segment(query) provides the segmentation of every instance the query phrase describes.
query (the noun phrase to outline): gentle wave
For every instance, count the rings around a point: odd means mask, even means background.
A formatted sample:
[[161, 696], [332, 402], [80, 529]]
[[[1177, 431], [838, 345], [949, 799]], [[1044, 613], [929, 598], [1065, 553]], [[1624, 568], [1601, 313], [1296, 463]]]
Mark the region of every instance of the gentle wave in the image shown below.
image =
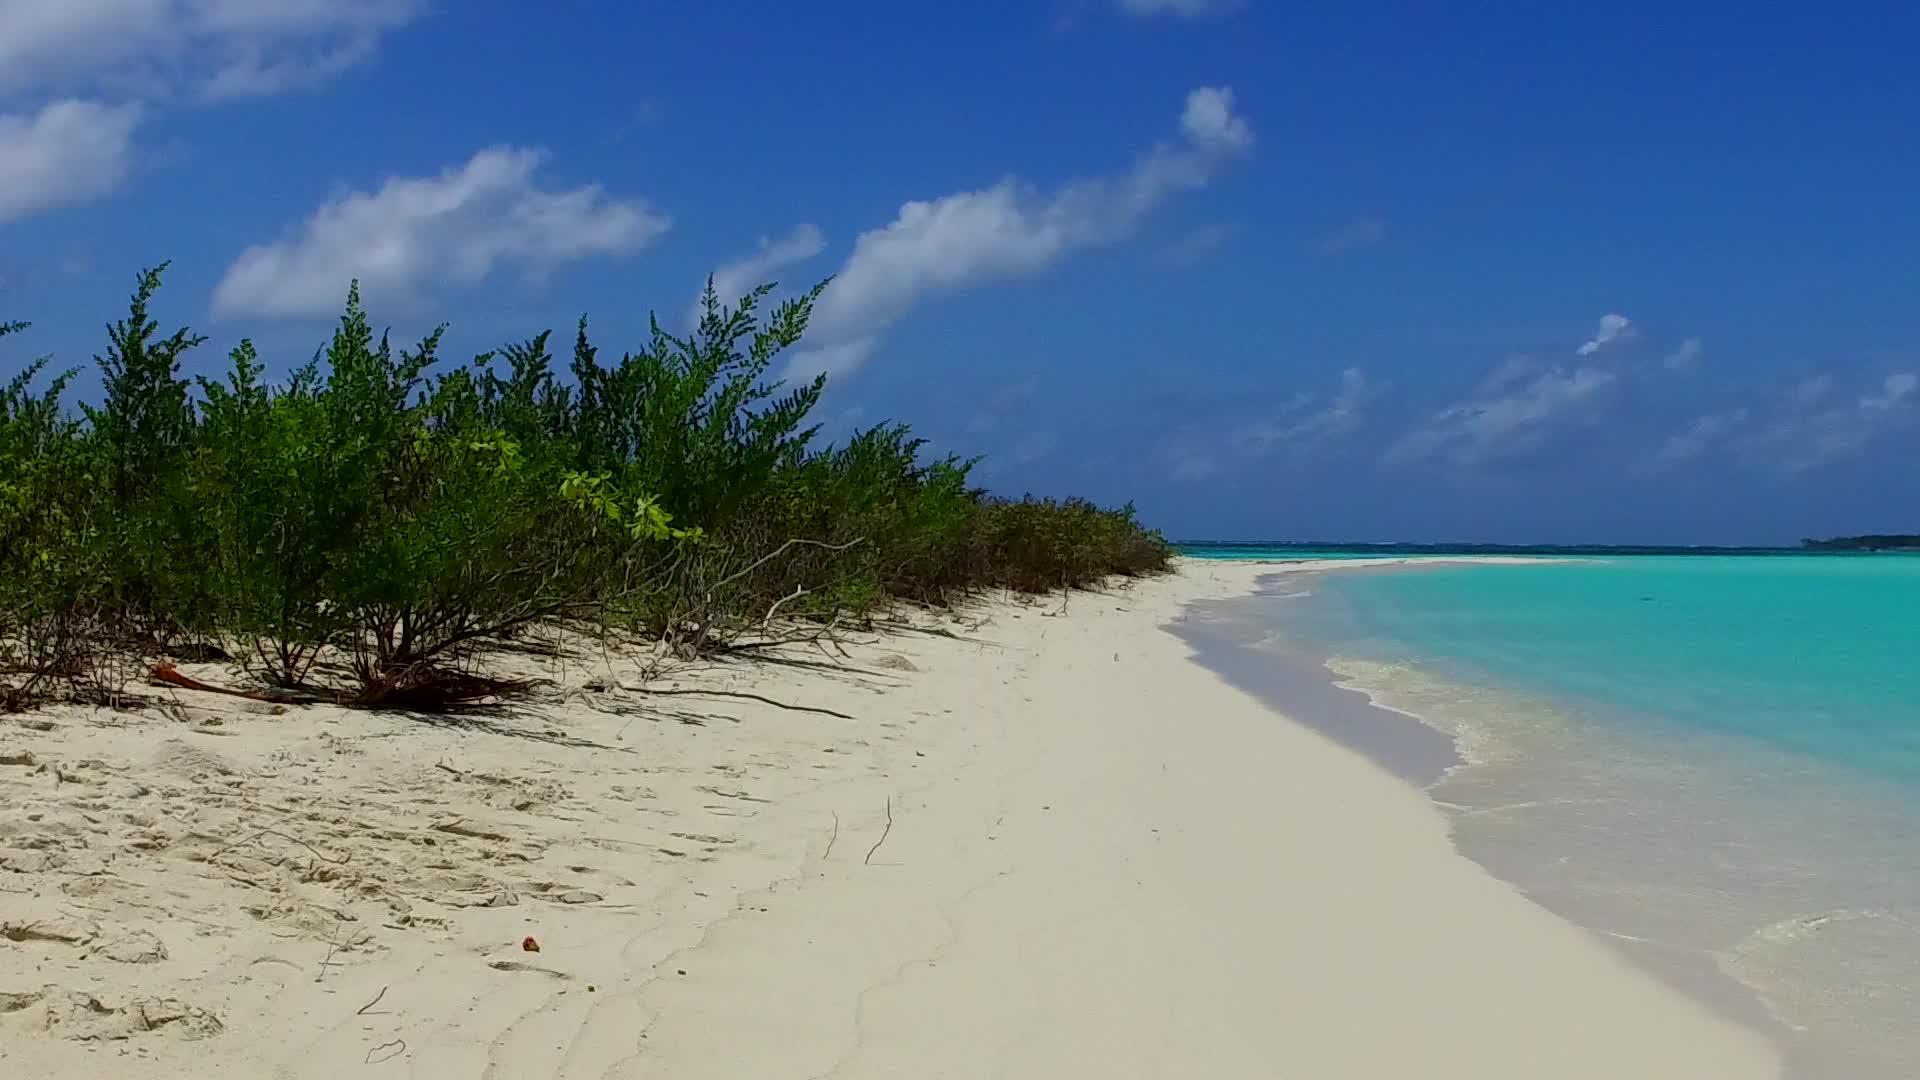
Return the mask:
[[[1708, 969], [1724, 974], [1764, 1006], [1768, 1016], [1795, 1034], [1813, 1076], [1911, 1078], [1920, 1059], [1920, 1043], [1909, 1031], [1920, 1002], [1920, 907], [1848, 906], [1849, 898], [1911, 895], [1920, 883], [1920, 867], [1887, 827], [1906, 807], [1838, 804], [1799, 763], [1743, 758], [1726, 746], [1636, 746], [1586, 733], [1573, 710], [1517, 694], [1456, 684], [1415, 667], [1341, 657], [1327, 663], [1341, 683], [1455, 737], [1464, 761], [1429, 789], [1451, 821], [1457, 847], [1542, 902], [1628, 948], [1636, 957], [1739, 1013], [1701, 974]], [[1767, 776], [1781, 780], [1769, 796], [1757, 794]]]
[[[1807, 752], [1816, 736], [1890, 699], [1819, 697], [1809, 686], [1774, 693], [1778, 672], [1687, 687], [1667, 714], [1648, 709], [1670, 699], [1650, 691], [1649, 676], [1682, 670], [1670, 661], [1621, 672], [1593, 662], [1587, 669], [1519, 680], [1490, 674], [1477, 613], [1457, 607], [1441, 631], [1401, 639], [1381, 608], [1356, 617], [1348, 582], [1367, 578], [1372, 600], [1395, 589], [1380, 578], [1426, 572], [1328, 573], [1303, 590], [1293, 581], [1240, 607], [1267, 651], [1319, 652], [1333, 681], [1451, 737], [1461, 760], [1427, 789], [1450, 820], [1458, 848], [1537, 900], [1616, 943], [1634, 958], [1742, 1019], [1770, 1025], [1789, 1043], [1798, 1076], [1874, 1080], [1920, 1076], [1920, 1040], [1911, 1019], [1920, 1013], [1920, 853], [1904, 840], [1920, 814], [1920, 786], [1906, 781], [1900, 754], [1870, 770], [1853, 767], [1873, 737], [1899, 749], [1910, 734], [1880, 707], [1831, 746]], [[1830, 638], [1807, 650], [1842, 673], [1871, 663]], [[1691, 622], [1687, 632], [1738, 634], [1740, 627], [1719, 627], [1695, 604], [1668, 617]], [[1719, 717], [1747, 694], [1772, 694], [1760, 716]], [[1527, 630], [1537, 639], [1560, 632], [1552, 618], [1534, 617]], [[1549, 657], [1557, 643], [1530, 639], [1524, 647]], [[1743, 610], [1766, 611], [1767, 596], [1747, 596]], [[1812, 730], [1774, 731], [1798, 714]], [[1734, 655], [1723, 641], [1705, 651], [1705, 659]], [[1566, 690], [1622, 691], [1614, 701]], [[1633, 657], [1625, 648], [1600, 659]]]

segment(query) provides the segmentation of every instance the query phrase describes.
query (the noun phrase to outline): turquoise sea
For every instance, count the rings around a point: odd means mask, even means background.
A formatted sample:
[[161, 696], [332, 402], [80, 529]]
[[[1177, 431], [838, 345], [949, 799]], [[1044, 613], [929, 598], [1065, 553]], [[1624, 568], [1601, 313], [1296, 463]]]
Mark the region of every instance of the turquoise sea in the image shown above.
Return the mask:
[[1309, 657], [1338, 682], [1451, 737], [1459, 759], [1427, 788], [1451, 819], [1457, 847], [1539, 901], [1610, 939], [1640, 962], [1781, 1039], [1798, 1077], [1920, 1077], [1920, 646], [1920, 556], [1767, 554], [1543, 558], [1525, 565], [1437, 564], [1348, 568], [1270, 578], [1262, 596], [1214, 608], [1209, 617], [1239, 626], [1242, 647], [1294, 665]]

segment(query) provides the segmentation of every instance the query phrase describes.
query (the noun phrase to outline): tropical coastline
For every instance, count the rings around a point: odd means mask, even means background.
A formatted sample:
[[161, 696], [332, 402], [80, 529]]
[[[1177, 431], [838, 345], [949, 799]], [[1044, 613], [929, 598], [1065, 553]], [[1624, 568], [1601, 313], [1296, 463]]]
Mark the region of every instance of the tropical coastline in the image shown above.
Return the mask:
[[[1920, 966], [1909, 932], [1920, 904], [1920, 869], [1898, 839], [1920, 803], [1905, 732], [1912, 721], [1900, 658], [1908, 648], [1894, 613], [1917, 568], [1910, 560], [1805, 557], [1630, 557], [1497, 571], [1459, 563], [1290, 563], [1254, 597], [1204, 606], [1203, 659], [1241, 685], [1261, 672], [1292, 672], [1254, 691], [1295, 716], [1345, 687], [1350, 697], [1329, 733], [1381, 759], [1381, 749], [1429, 743], [1425, 766], [1403, 776], [1424, 789], [1448, 817], [1454, 844], [1466, 855], [1721, 1013], [1774, 1035], [1791, 1076], [1909, 1076], [1918, 1049], [1904, 1033]], [[1815, 644], [1803, 635], [1813, 625], [1832, 628]], [[1445, 761], [1429, 745], [1442, 736]]]
[[417, 0], [0, 0], [0, 1080], [523, 1080], [1161, 1080], [1917, 1080], [1920, 1069], [1920, 707], [1920, 325], [1902, 281], [1920, 239], [1920, 159], [1908, 141], [1920, 7], [1516, 7], [1101, 0], [992, 5], [448, 4]]
[[420, 1076], [1016, 1076], [1315, 1075], [1505, 1077], [1766, 1077], [1778, 1066], [1764, 1039], [1656, 979], [1453, 851], [1445, 820], [1416, 788], [1318, 731], [1291, 721], [1202, 667], [1175, 629], [1202, 602], [1248, 594], [1272, 566], [1189, 561], [1174, 575], [1054, 600], [977, 603], [953, 621], [858, 640], [835, 666], [690, 666], [662, 687], [694, 692], [662, 701], [629, 690], [645, 657], [589, 652], [539, 661], [559, 690], [514, 724], [427, 724], [400, 715], [304, 705], [299, 726], [247, 704], [181, 691], [182, 717], [65, 707], [5, 725], [7, 801], [27, 808], [0, 847], [40, 866], [6, 878], [10, 945], [0, 949], [0, 1058], [9, 1076], [328, 1076], [374, 1063]]

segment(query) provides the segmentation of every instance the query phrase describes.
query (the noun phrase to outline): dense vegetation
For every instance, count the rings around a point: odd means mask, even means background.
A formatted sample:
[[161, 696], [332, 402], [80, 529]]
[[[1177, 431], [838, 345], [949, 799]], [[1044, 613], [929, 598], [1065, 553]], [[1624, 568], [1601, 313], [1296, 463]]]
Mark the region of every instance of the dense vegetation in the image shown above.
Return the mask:
[[1802, 546], [1807, 549], [1821, 551], [1875, 551], [1892, 550], [1905, 551], [1920, 550], [1920, 535], [1904, 534], [1872, 534], [1866, 535], [1802, 540]]
[[[603, 364], [582, 319], [562, 376], [546, 332], [454, 367], [440, 359], [440, 332], [401, 350], [373, 331], [355, 287], [327, 346], [277, 384], [249, 341], [234, 347], [224, 378], [185, 380], [181, 359], [205, 340], [185, 329], [163, 335], [151, 312], [162, 270], [146, 271], [96, 364], [104, 384], [97, 405], [63, 406], [75, 371], [50, 375], [46, 360], [31, 361], [0, 395], [0, 702], [14, 708], [52, 691], [97, 695], [111, 690], [108, 668], [132, 657], [232, 654], [265, 684], [370, 705], [445, 701], [486, 688], [461, 672], [475, 650], [538, 626], [565, 623], [646, 633], [688, 654], [722, 647], [775, 618], [827, 621], [903, 599], [941, 605], [986, 588], [1039, 592], [1165, 569], [1170, 549], [1126, 509], [1105, 510], [1082, 501], [992, 499], [968, 483], [971, 460], [927, 459], [905, 426], [874, 427], [837, 446], [818, 445], [810, 419], [825, 380], [787, 388], [769, 377], [777, 356], [800, 340], [819, 289], [765, 311], [770, 286], [725, 307], [709, 288], [698, 330], [681, 339], [654, 325], [646, 346]], [[0, 339], [27, 329], [8, 322]]]

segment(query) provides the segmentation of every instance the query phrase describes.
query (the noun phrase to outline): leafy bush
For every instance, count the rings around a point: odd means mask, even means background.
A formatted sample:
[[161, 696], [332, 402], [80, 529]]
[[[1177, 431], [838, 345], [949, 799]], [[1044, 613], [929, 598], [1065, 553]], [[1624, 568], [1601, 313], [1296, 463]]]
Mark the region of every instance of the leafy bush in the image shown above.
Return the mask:
[[546, 621], [618, 623], [664, 638], [689, 653], [723, 644], [777, 616], [826, 620], [900, 599], [947, 604], [985, 588], [1038, 592], [1165, 570], [1170, 548], [1132, 515], [1077, 500], [994, 500], [969, 484], [972, 460], [923, 460], [924, 444], [903, 425], [876, 426], [837, 446], [815, 448], [811, 416], [825, 379], [790, 389], [768, 377], [778, 356], [801, 339], [820, 288], [763, 311], [771, 285], [725, 307], [709, 284], [698, 329], [681, 339], [653, 324], [646, 347], [603, 366], [581, 319], [564, 383], [544, 333], [443, 370], [438, 330], [410, 350], [376, 337], [354, 286], [328, 346], [276, 386], [250, 341], [233, 348], [225, 378], [185, 381], [180, 358], [204, 340], [184, 328], [162, 338], [150, 312], [165, 267], [143, 273], [98, 365], [104, 394], [76, 418], [60, 405], [71, 371], [34, 390], [47, 361], [31, 361], [0, 395], [0, 667], [10, 674], [0, 697], [15, 707], [61, 682], [84, 687], [104, 650], [206, 654], [231, 647], [271, 685], [368, 704], [434, 704], [490, 688], [459, 672], [474, 649]]
[[[62, 415], [59, 399], [73, 372], [61, 373], [38, 395], [30, 389], [49, 363], [43, 358], [29, 362], [0, 395], [0, 663], [15, 677], [0, 688], [0, 703], [15, 708], [53, 677], [78, 675], [81, 643], [91, 629], [88, 606], [98, 600], [95, 572], [99, 567], [95, 520], [87, 499], [74, 497], [89, 487], [76, 424]], [[0, 323], [0, 339], [26, 331], [27, 323]]]

